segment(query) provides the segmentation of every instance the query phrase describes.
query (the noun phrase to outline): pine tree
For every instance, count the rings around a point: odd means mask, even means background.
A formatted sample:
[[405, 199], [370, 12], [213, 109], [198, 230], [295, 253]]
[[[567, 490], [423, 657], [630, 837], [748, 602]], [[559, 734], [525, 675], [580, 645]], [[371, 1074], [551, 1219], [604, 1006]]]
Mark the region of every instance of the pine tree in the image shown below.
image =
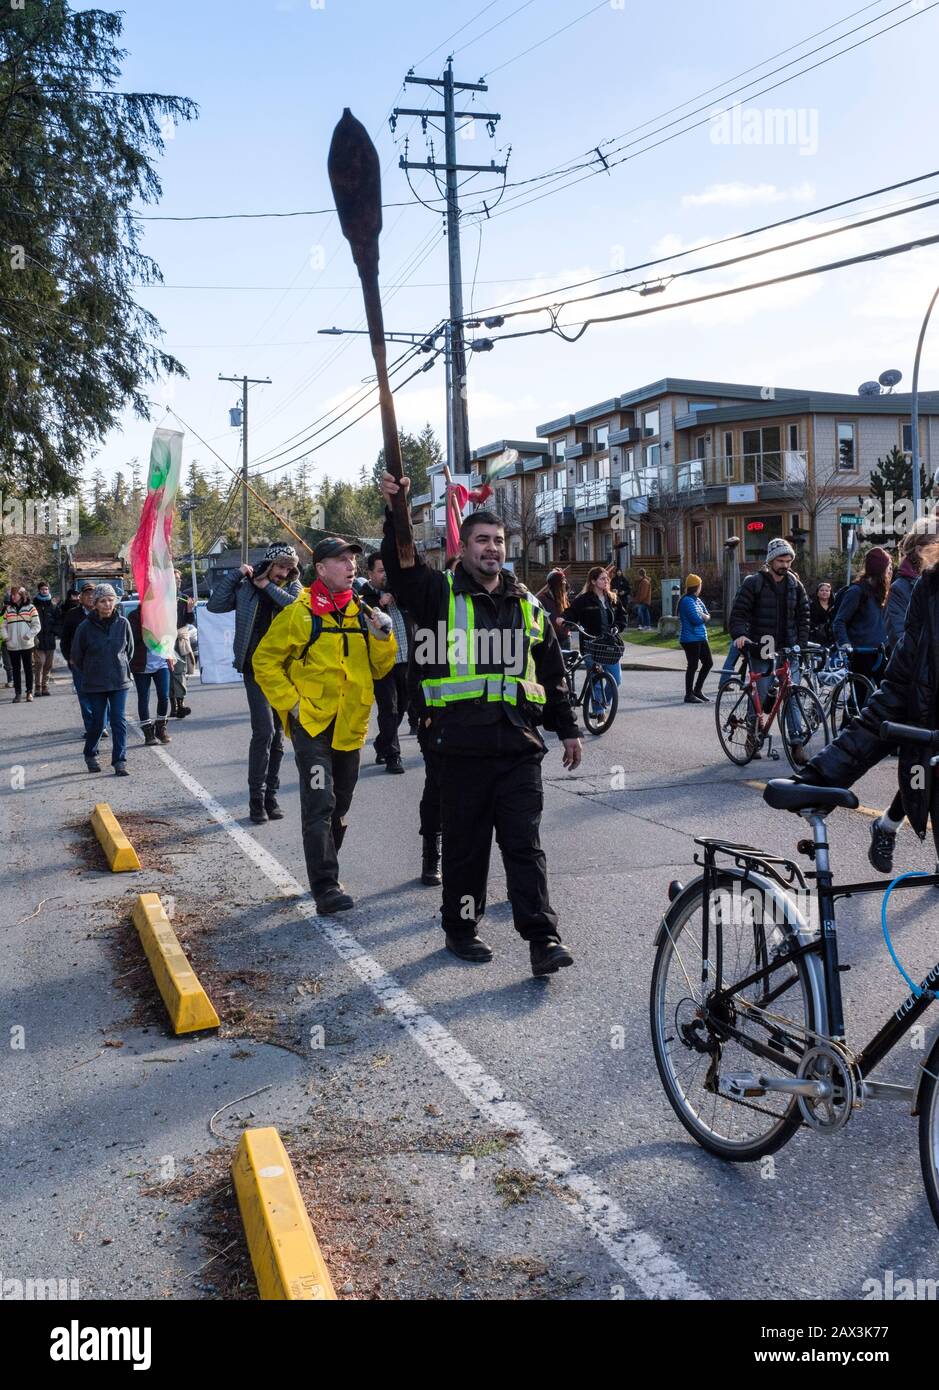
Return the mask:
[[[895, 445], [885, 458], [878, 458], [876, 466], [872, 469], [869, 482], [871, 496], [876, 500], [884, 525], [882, 529], [864, 528], [863, 539], [877, 544], [896, 540], [894, 518], [902, 527], [905, 522], [898, 520], [907, 513], [906, 521], [912, 521], [910, 502], [912, 495], [912, 458]], [[934, 489], [931, 477], [929, 477], [920, 463], [920, 494], [924, 503], [933, 499]]]

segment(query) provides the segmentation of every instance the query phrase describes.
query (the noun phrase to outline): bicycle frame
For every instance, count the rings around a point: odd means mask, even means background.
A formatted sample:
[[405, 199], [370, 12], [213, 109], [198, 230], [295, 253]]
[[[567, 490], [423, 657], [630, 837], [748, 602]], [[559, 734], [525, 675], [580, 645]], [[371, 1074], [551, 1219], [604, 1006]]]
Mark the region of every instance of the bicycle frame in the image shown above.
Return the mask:
[[[570, 653], [572, 658], [569, 663], [565, 656], [565, 673], [570, 693], [571, 701], [574, 708], [579, 708], [584, 704], [590, 683], [596, 676], [604, 674], [603, 667], [596, 661], [588, 662], [581, 653]], [[585, 671], [585, 678], [579, 694], [575, 690], [574, 677], [578, 671]]]
[[[787, 656], [781, 664], [769, 673], [758, 673], [749, 669], [747, 678], [750, 689], [750, 696], [757, 714], [757, 729], [763, 737], [768, 733], [781, 708], [783, 701], [793, 688], [790, 672], [790, 661]], [[764, 713], [758, 690], [758, 682], [767, 676], [775, 674], [780, 682], [776, 697], [768, 713]]]
[[[835, 906], [836, 900], [866, 893], [883, 893], [886, 886], [883, 879], [836, 885], [831, 874], [825, 816], [805, 815], [813, 829], [812, 855], [817, 868], [805, 875], [794, 862], [747, 847], [714, 840], [696, 840], [704, 849], [704, 896], [702, 942], [702, 984], [706, 990], [711, 967], [718, 982], [722, 979], [721, 930], [717, 927], [714, 963], [709, 959], [712, 891], [719, 873], [730, 874], [757, 888], [785, 907], [787, 924], [792, 927], [798, 944], [775, 956], [771, 962], [757, 949], [757, 970], [711, 993], [712, 1003], [729, 1003], [736, 993], [762, 982], [763, 993], [757, 1006], [763, 1008], [793, 983], [791, 976], [772, 991], [769, 977], [799, 958], [805, 959], [815, 1003], [817, 1036], [845, 1046], [845, 1038], [840, 973], [843, 968], [839, 963]], [[919, 995], [911, 991], [853, 1060], [863, 1084], [862, 1097], [889, 1096], [915, 1100], [915, 1093], [911, 1088], [866, 1079], [933, 1002], [929, 989], [939, 983], [939, 961], [921, 981]], [[799, 1062], [726, 1024], [721, 1027], [739, 1046], [795, 1075]], [[819, 912], [819, 929], [813, 931], [787, 892], [794, 886], [808, 890], [807, 878], [814, 878]], [[939, 873], [899, 882], [895, 889], [939, 887]], [[731, 853], [738, 872], [715, 866], [716, 853]], [[786, 878], [772, 867], [779, 864], [787, 870]]]

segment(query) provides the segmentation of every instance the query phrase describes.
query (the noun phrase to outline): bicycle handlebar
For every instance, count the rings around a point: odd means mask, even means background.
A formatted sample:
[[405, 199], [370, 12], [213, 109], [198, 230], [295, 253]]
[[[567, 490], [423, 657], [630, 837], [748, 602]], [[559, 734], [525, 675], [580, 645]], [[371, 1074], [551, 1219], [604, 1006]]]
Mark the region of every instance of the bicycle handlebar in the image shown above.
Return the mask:
[[887, 721], [883, 721], [880, 727], [880, 737], [886, 740], [919, 744], [934, 749], [939, 748], [939, 731]]

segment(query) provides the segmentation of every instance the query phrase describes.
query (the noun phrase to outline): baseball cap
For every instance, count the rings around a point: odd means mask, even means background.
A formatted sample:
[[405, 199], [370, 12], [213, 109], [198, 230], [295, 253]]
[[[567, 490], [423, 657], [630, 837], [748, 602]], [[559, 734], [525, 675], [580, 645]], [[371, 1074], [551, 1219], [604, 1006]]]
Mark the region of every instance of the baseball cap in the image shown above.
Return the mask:
[[347, 552], [354, 554], [362, 554], [362, 547], [354, 542], [350, 542], [338, 537], [326, 537], [318, 543], [314, 549], [312, 558], [314, 564], [327, 559], [336, 557]]
[[93, 590], [97, 587], [91, 580], [84, 580], [79, 586], [79, 593], [89, 590]]

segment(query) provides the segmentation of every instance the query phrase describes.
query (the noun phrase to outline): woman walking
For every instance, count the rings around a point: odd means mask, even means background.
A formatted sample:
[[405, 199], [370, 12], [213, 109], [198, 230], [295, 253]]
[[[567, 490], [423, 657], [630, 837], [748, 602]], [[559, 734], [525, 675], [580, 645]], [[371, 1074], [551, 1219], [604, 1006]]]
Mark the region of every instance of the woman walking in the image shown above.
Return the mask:
[[135, 651], [133, 635], [128, 621], [116, 609], [116, 592], [111, 585], [101, 584], [94, 591], [94, 607], [77, 629], [71, 646], [70, 661], [80, 674], [83, 695], [90, 709], [90, 725], [84, 742], [84, 756], [89, 773], [101, 771], [97, 755], [107, 711], [110, 719], [112, 746], [112, 759], [115, 775], [126, 776], [126, 723], [125, 712], [127, 692], [132, 683], [130, 665]]
[[545, 586], [536, 595], [553, 626], [562, 650], [568, 651], [571, 647], [571, 639], [569, 630], [563, 619], [570, 607], [570, 600], [567, 582], [562, 570], [554, 569], [547, 574]]
[[635, 601], [639, 626], [640, 630], [649, 630], [652, 626], [652, 617], [650, 607], [652, 592], [651, 582], [644, 568], [639, 568], [638, 573], [638, 579], [635, 596]]
[[810, 603], [810, 637], [812, 641], [826, 647], [833, 646], [834, 640], [832, 629], [833, 609], [832, 583], [827, 580], [820, 580]]
[[25, 586], [18, 586], [13, 588], [3, 614], [3, 635], [11, 663], [14, 692], [13, 704], [21, 702], [24, 684], [26, 702], [33, 702], [33, 651], [42, 626], [38, 610], [30, 600]]
[[875, 685], [884, 665], [887, 636], [885, 610], [892, 574], [892, 563], [889, 553], [881, 547], [873, 547], [864, 557], [861, 573], [856, 581], [849, 585], [840, 602], [832, 623], [834, 638], [839, 647], [848, 651], [851, 672], [873, 678]]
[[690, 573], [685, 580], [685, 593], [679, 602], [677, 615], [681, 622], [679, 641], [686, 655], [685, 690], [684, 703], [710, 703], [709, 698], [703, 694], [703, 685], [713, 665], [706, 627], [710, 614], [700, 596], [702, 581], [700, 576]]
[[[170, 688], [173, 659], [160, 657], [146, 646], [142, 633], [141, 610], [139, 605], [127, 616], [134, 644], [134, 652], [130, 666], [137, 692], [138, 718], [147, 746], [154, 746], [157, 742], [168, 743], [172, 740], [165, 730], [170, 710]], [[150, 714], [150, 697], [151, 683], [156, 693], [156, 719], [152, 722]]]

